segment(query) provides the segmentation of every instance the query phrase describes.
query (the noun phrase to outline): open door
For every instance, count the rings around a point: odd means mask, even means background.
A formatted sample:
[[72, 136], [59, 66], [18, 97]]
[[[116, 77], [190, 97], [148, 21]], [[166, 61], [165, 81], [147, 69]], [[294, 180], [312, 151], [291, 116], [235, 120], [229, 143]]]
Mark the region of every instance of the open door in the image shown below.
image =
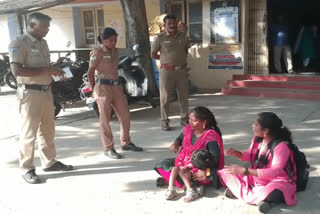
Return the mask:
[[247, 60], [245, 72], [247, 74], [269, 74], [269, 65], [267, 39], [267, 0], [248, 0], [248, 20], [247, 49], [246, 47], [247, 53]]

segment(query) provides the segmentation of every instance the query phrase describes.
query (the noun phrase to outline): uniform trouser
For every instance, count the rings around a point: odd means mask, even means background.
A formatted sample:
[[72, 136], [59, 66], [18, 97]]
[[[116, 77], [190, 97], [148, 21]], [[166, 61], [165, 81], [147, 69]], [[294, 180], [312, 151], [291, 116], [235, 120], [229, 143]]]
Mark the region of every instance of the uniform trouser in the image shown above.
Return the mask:
[[54, 112], [53, 98], [50, 89], [49, 91], [25, 90], [18, 88], [19, 111], [21, 119], [20, 149], [20, 158], [19, 156], [20, 167], [26, 170], [30, 170], [35, 168], [33, 161], [34, 161], [34, 157], [35, 141], [37, 140], [40, 153], [41, 165], [46, 168], [52, 166], [56, 162], [54, 159], [56, 156], [56, 152], [54, 140], [55, 131]]
[[113, 108], [117, 115], [120, 123], [120, 141], [122, 146], [126, 145], [130, 143], [130, 137], [129, 133], [130, 129], [130, 114], [128, 105], [127, 100], [125, 96], [121, 87], [119, 86], [97, 85], [94, 87], [96, 102], [97, 102], [100, 115], [100, 127], [102, 142], [104, 150], [109, 150], [114, 148], [114, 144], [112, 132], [110, 125], [112, 110]]
[[285, 67], [287, 70], [288, 71], [292, 70], [293, 66], [292, 65], [292, 57], [291, 50], [290, 46], [274, 46], [274, 63], [276, 71], [276, 72], [280, 73], [282, 72], [281, 63], [281, 57], [283, 57], [285, 65]]
[[188, 89], [188, 78], [186, 69], [184, 68], [185, 69], [171, 70], [161, 69], [160, 72], [160, 104], [161, 116], [161, 120], [165, 122], [169, 122], [168, 115], [169, 117], [169, 110], [170, 96], [174, 87], [176, 87], [177, 92], [180, 106], [180, 114], [181, 120], [187, 120], [188, 118], [188, 98], [189, 94]]

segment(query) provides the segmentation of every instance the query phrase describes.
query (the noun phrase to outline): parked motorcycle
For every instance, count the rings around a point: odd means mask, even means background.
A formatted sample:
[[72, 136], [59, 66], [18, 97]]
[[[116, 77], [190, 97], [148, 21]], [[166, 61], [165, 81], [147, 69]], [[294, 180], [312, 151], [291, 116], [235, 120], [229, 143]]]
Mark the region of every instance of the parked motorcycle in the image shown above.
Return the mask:
[[[136, 59], [141, 56], [137, 55], [138, 45], [133, 45], [133, 50], [134, 54], [123, 57], [121, 57], [118, 66], [118, 74], [120, 83], [124, 90], [124, 94], [126, 95], [129, 105], [136, 102], [140, 101], [144, 101], [150, 104], [153, 108], [156, 107], [156, 103], [152, 99], [151, 95], [148, 92], [148, 80], [146, 75], [144, 72], [136, 62]], [[83, 84], [81, 89], [82, 97], [86, 98], [91, 97], [92, 92], [90, 89], [87, 77], [85, 76], [84, 80], [84, 84]], [[96, 115], [99, 116], [99, 111], [96, 102], [91, 104]]]
[[11, 71], [9, 58], [7, 55], [3, 54], [1, 54], [0, 65], [0, 86], [2, 86], [5, 84], [6, 84], [11, 88], [16, 90], [17, 88], [17, 81], [15, 77]]
[[5, 83], [11, 88], [16, 90], [18, 86], [18, 85], [17, 81], [15, 77], [11, 71], [11, 70], [10, 68], [9, 72], [6, 73], [5, 78]]
[[0, 56], [1, 56], [0, 61], [0, 86], [4, 86], [5, 84], [5, 76], [8, 71], [7, 63], [6, 62], [5, 58], [6, 56], [2, 54]]
[[70, 103], [82, 100], [81, 99], [79, 90], [83, 82], [82, 77], [87, 71], [89, 65], [87, 61], [81, 58], [74, 62], [69, 58], [70, 52], [65, 56], [67, 57], [62, 57], [58, 59], [58, 60], [54, 65], [62, 69], [66, 67], [69, 67], [73, 76], [72, 78], [65, 81], [59, 81], [53, 82], [52, 89], [55, 111], [55, 116], [57, 116], [66, 103]]

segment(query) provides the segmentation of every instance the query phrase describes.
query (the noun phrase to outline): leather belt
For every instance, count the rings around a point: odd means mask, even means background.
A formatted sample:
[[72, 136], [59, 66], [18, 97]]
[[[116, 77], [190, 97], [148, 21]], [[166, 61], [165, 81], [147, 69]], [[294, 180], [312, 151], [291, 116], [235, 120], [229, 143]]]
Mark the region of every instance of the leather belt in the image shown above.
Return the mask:
[[119, 80], [104, 79], [98, 78], [97, 77], [96, 83], [99, 84], [107, 85], [111, 86], [115, 86], [120, 85], [120, 84]]
[[18, 87], [21, 87], [23, 89], [28, 89], [42, 91], [48, 91], [50, 87], [50, 85], [45, 85], [29, 84], [18, 84]]
[[168, 64], [161, 64], [161, 68], [168, 70], [175, 70], [182, 69], [186, 67], [186, 65], [177, 66]]

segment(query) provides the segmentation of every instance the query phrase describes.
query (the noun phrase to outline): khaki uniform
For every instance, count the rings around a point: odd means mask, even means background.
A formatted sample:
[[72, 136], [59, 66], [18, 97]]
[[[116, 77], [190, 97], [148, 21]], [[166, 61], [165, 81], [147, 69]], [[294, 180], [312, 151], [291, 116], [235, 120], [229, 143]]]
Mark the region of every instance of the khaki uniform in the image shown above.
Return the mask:
[[[35, 141], [37, 140], [38, 144], [38, 148], [40, 152], [40, 156], [42, 167], [46, 168], [52, 166], [55, 162], [56, 153], [54, 141], [55, 130], [54, 115], [54, 109], [52, 93], [50, 89], [46, 91], [42, 91], [30, 89], [24, 89], [23, 84], [36, 85], [49, 85], [52, 81], [52, 77], [46, 74], [30, 77], [24, 77], [18, 76], [17, 78], [18, 84], [22, 87], [18, 87], [17, 91], [17, 95], [19, 103], [19, 111], [21, 119], [20, 150], [20, 158], [19, 156], [20, 167], [26, 170], [30, 170], [35, 168], [33, 161], [34, 159], [34, 153]], [[50, 67], [50, 56], [48, 46], [46, 41], [42, 39], [41, 42], [27, 33], [16, 38], [9, 46], [10, 63], [18, 63], [25, 67], [35, 68], [38, 67]]]
[[[96, 83], [94, 89], [94, 96], [98, 105], [100, 116], [100, 128], [103, 147], [104, 145], [104, 150], [111, 150], [114, 146], [112, 131], [109, 123], [111, 119], [112, 109], [116, 112], [120, 122], [120, 140], [122, 146], [126, 145], [130, 143], [130, 138], [129, 134], [130, 128], [130, 114], [128, 105], [127, 100], [120, 85], [109, 85]], [[118, 51], [116, 48], [111, 51], [108, 50], [103, 47], [100, 47], [93, 50], [90, 57], [90, 66], [95, 67], [97, 77], [101, 79], [114, 80], [118, 80], [118, 66], [119, 60]]]
[[152, 52], [156, 51], [156, 52], [160, 51], [160, 62], [161, 66], [160, 73], [160, 98], [161, 120], [165, 122], [169, 122], [168, 116], [169, 114], [169, 108], [170, 94], [175, 86], [177, 91], [180, 107], [180, 112], [181, 120], [188, 120], [188, 79], [186, 67], [187, 61], [187, 52], [189, 45], [188, 38], [185, 33], [178, 31], [174, 37], [170, 36], [166, 31], [159, 34], [155, 39], [152, 46]]

